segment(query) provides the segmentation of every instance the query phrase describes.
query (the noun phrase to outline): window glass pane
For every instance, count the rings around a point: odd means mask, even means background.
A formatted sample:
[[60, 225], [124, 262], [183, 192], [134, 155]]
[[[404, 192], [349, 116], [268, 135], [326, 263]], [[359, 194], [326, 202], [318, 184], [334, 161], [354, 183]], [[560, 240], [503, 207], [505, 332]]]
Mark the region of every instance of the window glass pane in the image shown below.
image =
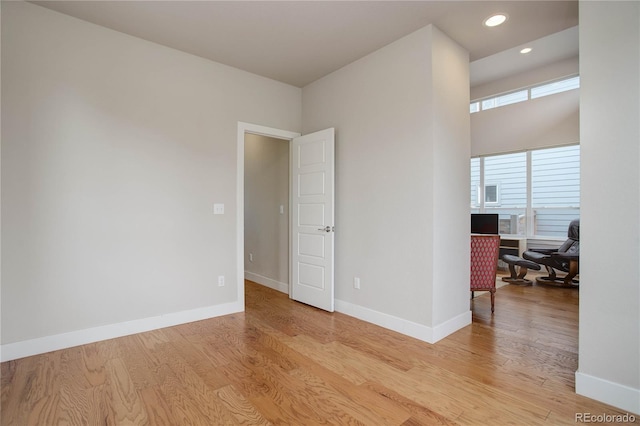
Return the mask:
[[500, 227], [500, 233], [507, 234], [524, 234], [526, 230], [525, 216], [527, 199], [526, 168], [526, 152], [485, 157], [484, 161], [485, 167], [484, 171], [485, 185], [495, 185], [497, 190], [497, 203], [485, 203], [485, 213], [499, 213]]
[[496, 102], [496, 98], [490, 98], [492, 99], [488, 99], [481, 101], [482, 109], [483, 110], [491, 109], [497, 106]]
[[488, 184], [490, 185], [485, 185], [485, 204], [498, 203], [498, 185], [494, 184]]
[[479, 102], [474, 102], [470, 104], [470, 113], [474, 113], [479, 111]]
[[496, 97], [496, 106], [503, 106], [511, 104], [528, 100], [528, 90], [522, 90], [520, 91]]
[[492, 109], [492, 108], [509, 105], [511, 104], [528, 100], [528, 90], [525, 89], [517, 92], [511, 93], [506, 94], [483, 100], [482, 103], [482, 110]]
[[532, 151], [532, 204], [535, 218], [534, 227], [536, 235], [566, 237], [568, 225], [570, 221], [579, 217], [580, 195], [580, 148], [578, 144], [574, 146], [562, 147]]
[[499, 189], [497, 199], [501, 207], [526, 207], [526, 153], [516, 153], [485, 157], [485, 185], [497, 185]]
[[531, 89], [531, 99], [533, 99], [570, 90], [580, 88], [580, 80], [579, 75], [575, 77], [535, 87]]
[[470, 192], [471, 194], [470, 205], [472, 209], [480, 207], [479, 206], [478, 190], [480, 183], [480, 158], [471, 158], [470, 164], [471, 178], [471, 185]]
[[491, 212], [495, 212], [499, 213], [499, 234], [526, 235], [526, 209], [523, 208], [519, 209], [512, 208], [508, 209], [501, 208], [499, 209], [491, 209]]

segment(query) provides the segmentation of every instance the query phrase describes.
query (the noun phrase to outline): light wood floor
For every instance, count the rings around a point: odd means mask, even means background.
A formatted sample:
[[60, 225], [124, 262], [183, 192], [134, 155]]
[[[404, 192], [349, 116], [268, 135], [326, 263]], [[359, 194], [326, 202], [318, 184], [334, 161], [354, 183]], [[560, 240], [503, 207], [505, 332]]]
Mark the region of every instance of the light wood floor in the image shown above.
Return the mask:
[[335, 313], [327, 313], [289, 300], [286, 295], [247, 281], [246, 312], [2, 363], [1, 368], [1, 425], [113, 424], [204, 425], [250, 424], [477, 425], [550, 425], [575, 424], [575, 413], [617, 414], [621, 411], [574, 394], [574, 373], [577, 367], [577, 328], [578, 289], [506, 286], [497, 290], [495, 315], [490, 314], [488, 295], [473, 300], [473, 324], [432, 345]]

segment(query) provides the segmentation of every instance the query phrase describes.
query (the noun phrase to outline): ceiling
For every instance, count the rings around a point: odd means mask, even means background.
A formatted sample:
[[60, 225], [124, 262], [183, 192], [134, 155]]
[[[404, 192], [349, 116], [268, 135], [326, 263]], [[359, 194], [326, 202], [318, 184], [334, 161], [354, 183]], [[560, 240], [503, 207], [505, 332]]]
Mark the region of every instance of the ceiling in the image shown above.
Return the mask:
[[[491, 78], [492, 65], [489, 60], [494, 54], [500, 59], [499, 67], [502, 75], [522, 60], [516, 55], [496, 55], [500, 52], [517, 49], [530, 42], [578, 25], [578, 0], [566, 1], [266, 1], [49, 1], [33, 1], [40, 5], [99, 25], [299, 87], [306, 85], [426, 25], [433, 24], [470, 52], [470, 61], [484, 59], [484, 81]], [[564, 46], [559, 53], [557, 40], [528, 54], [528, 60], [540, 65], [550, 61], [547, 49], [556, 50], [551, 57], [555, 60], [577, 55], [577, 36], [574, 44]], [[510, 18], [502, 26], [491, 28], [483, 26], [484, 19], [496, 12], [506, 13]]]

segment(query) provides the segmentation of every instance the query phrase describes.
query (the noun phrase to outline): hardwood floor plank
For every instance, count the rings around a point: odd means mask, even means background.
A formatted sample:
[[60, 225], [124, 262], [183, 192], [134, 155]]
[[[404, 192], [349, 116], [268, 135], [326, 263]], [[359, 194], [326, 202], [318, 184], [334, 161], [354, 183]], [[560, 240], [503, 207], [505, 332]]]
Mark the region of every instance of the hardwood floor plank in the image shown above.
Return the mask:
[[87, 416], [87, 421], [79, 424], [94, 425], [116, 425], [115, 411], [112, 406], [112, 401], [110, 389], [110, 385], [105, 383], [94, 387], [88, 390], [87, 401], [88, 405]]
[[10, 361], [4, 362], [0, 364], [0, 385], [3, 391], [2, 396], [4, 400], [6, 391], [8, 387], [13, 380], [18, 363], [15, 359]]
[[219, 389], [214, 392], [220, 400], [233, 416], [237, 424], [246, 425], [270, 425], [271, 423], [264, 418], [258, 410], [240, 393], [235, 390], [232, 385], [228, 385]]
[[153, 386], [141, 390], [140, 394], [149, 420], [149, 424], [160, 426], [172, 426], [178, 424], [168, 407], [168, 403], [165, 399], [159, 386]]
[[[495, 386], [486, 385], [479, 381], [471, 380], [435, 366], [423, 366], [412, 369], [411, 373], [419, 380], [427, 381], [440, 390], [444, 396], [449, 398], [465, 410], [456, 420], [460, 424], [495, 424], [498, 419], [503, 422], [518, 424], [541, 422], [549, 415], [549, 408], [531, 403], [528, 399], [519, 398]], [[490, 408], [498, 406], [502, 409], [497, 413]], [[477, 406], [487, 407], [487, 410], [478, 410]]]
[[278, 405], [280, 411], [277, 418], [271, 418], [264, 416], [273, 423], [285, 422], [287, 424], [296, 419], [302, 423], [322, 424], [324, 420], [323, 415], [313, 408], [318, 405], [322, 406], [310, 389], [306, 387], [304, 382], [288, 374], [274, 365], [265, 357], [258, 353], [243, 358], [243, 366], [251, 372], [254, 379], [261, 385], [258, 393], [254, 392], [248, 397], [256, 406], [259, 411], [264, 404], [273, 405]]
[[16, 361], [16, 366], [11, 382], [7, 385], [10, 389], [3, 389], [3, 393], [2, 406], [0, 410], [2, 424], [4, 425], [25, 423], [33, 402], [29, 398], [30, 393], [29, 389], [32, 385], [34, 378], [35, 370], [39, 357], [31, 357]]
[[[219, 424], [233, 424], [232, 417], [228, 411], [216, 395], [215, 390], [219, 388], [219, 382], [215, 381], [207, 381], [207, 378], [200, 375], [189, 361], [182, 358], [177, 354], [171, 357], [171, 362], [167, 364], [191, 400], [195, 402], [201, 412], [207, 417], [209, 422], [215, 422]], [[225, 379], [224, 384], [228, 383]]]
[[[88, 371], [84, 356], [85, 348], [77, 347], [62, 351], [60, 368], [61, 372], [58, 377], [59, 385], [57, 396], [59, 397], [56, 406], [58, 419], [56, 424], [86, 424], [89, 413], [91, 407], [89, 399], [90, 391], [94, 386], [90, 380], [93, 379], [99, 379], [101, 375]], [[106, 383], [106, 373], [104, 379], [101, 383]]]
[[409, 418], [409, 413], [403, 410], [398, 407], [392, 410], [379, 410], [375, 403], [376, 399], [374, 396], [362, 391], [348, 395], [335, 388], [330, 384], [324, 381], [322, 376], [316, 375], [305, 369], [297, 369], [290, 372], [291, 375], [298, 378], [304, 382], [308, 388], [312, 388], [317, 399], [326, 401], [322, 404], [333, 406], [333, 410], [327, 410], [323, 409], [323, 411], [332, 411], [337, 414], [330, 416], [335, 419], [337, 424], [344, 424], [347, 417], [358, 423], [371, 425], [388, 424], [400, 424]]
[[91, 386], [98, 386], [104, 384], [106, 380], [106, 376], [105, 361], [101, 355], [96, 344], [89, 344], [81, 347], [82, 355], [82, 370], [87, 380]]
[[163, 397], [167, 404], [167, 408], [178, 425], [193, 425], [195, 426], [209, 424], [215, 424], [211, 418], [205, 413], [206, 409], [201, 408], [196, 401], [184, 386], [169, 365], [162, 365], [159, 370], [159, 374], [162, 378], [159, 388], [159, 392]]
[[366, 382], [363, 386], [379, 394], [401, 406], [410, 413], [410, 418], [399, 424], [406, 425], [456, 425], [457, 423], [438, 413], [433, 411], [398, 393], [388, 388], [381, 384], [374, 382]]
[[58, 424], [60, 420], [59, 418], [57, 409], [59, 405], [59, 395], [54, 393], [46, 396], [38, 400], [29, 411], [25, 425], [50, 425]]
[[115, 421], [119, 424], [143, 424], [148, 423], [147, 413], [145, 411], [140, 397], [131, 378], [128, 373], [127, 368], [123, 360], [118, 358], [110, 359], [106, 364], [107, 374], [107, 381], [110, 386], [110, 394], [112, 406], [115, 412]]
[[358, 385], [365, 383], [367, 381], [367, 377], [361, 373], [359, 369], [345, 362], [341, 355], [331, 350], [308, 336], [300, 335], [288, 341], [288, 345], [295, 350], [303, 354], [317, 363], [324, 366], [352, 383]]
[[215, 368], [206, 355], [200, 351], [184, 337], [178, 329], [173, 328], [165, 329], [166, 335], [172, 340], [168, 347], [162, 349], [162, 353], [166, 355], [168, 353], [175, 353], [175, 355], [170, 357], [165, 357], [164, 363], [171, 365], [175, 357], [179, 357], [209, 384], [212, 389], [217, 389], [230, 383], [219, 370]]
[[142, 389], [158, 385], [158, 378], [155, 367], [157, 365], [154, 358], [150, 355], [150, 351], [143, 345], [139, 335], [130, 335], [122, 338], [122, 343], [127, 345], [127, 349], [119, 359], [123, 361], [126, 366], [129, 375], [136, 389]]

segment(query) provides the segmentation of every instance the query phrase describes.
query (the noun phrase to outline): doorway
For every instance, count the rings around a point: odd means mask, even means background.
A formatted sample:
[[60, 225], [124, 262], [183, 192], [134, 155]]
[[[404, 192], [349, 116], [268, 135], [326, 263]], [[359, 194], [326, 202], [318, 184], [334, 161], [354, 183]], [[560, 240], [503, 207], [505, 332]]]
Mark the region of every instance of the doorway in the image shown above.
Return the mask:
[[248, 133], [245, 136], [244, 207], [244, 246], [245, 278], [284, 293], [289, 293], [289, 140]]
[[[291, 140], [299, 135], [299, 133], [281, 130], [248, 123], [239, 122], [237, 137], [237, 171], [237, 249], [237, 276], [238, 300], [244, 307], [245, 277], [245, 272], [249, 272], [247, 278], [280, 291], [288, 293], [289, 225], [289, 185], [288, 181], [289, 169], [289, 145]], [[266, 253], [269, 249], [268, 240], [254, 235], [254, 228], [259, 229], [263, 226], [269, 227], [269, 221], [252, 224], [252, 229], [247, 233], [245, 229], [245, 198], [245, 187], [246, 173], [245, 168], [246, 156], [245, 147], [248, 138], [252, 147], [257, 144], [256, 149], [269, 149], [266, 145], [275, 146], [282, 144], [286, 146], [286, 168], [287, 190], [285, 199], [276, 198], [276, 190], [272, 194], [272, 199], [268, 202], [263, 203], [262, 198], [252, 197], [251, 205], [258, 203], [261, 210], [269, 211], [267, 216], [271, 218], [271, 227], [276, 222], [278, 228], [277, 237], [279, 246], [276, 253]], [[245, 234], [255, 246], [251, 246], [245, 251]], [[282, 282], [281, 264], [285, 263], [286, 281]], [[286, 238], [284, 245], [280, 239], [282, 233], [281, 222], [284, 226]], [[253, 220], [257, 214], [253, 212], [248, 212], [249, 220]], [[279, 180], [276, 172], [271, 172], [274, 182]], [[284, 212], [280, 213], [282, 204]], [[268, 271], [276, 272], [275, 276]], [[282, 261], [282, 253], [284, 253], [284, 261]], [[255, 152], [248, 154], [253, 157]], [[259, 146], [264, 142], [266, 146]]]

